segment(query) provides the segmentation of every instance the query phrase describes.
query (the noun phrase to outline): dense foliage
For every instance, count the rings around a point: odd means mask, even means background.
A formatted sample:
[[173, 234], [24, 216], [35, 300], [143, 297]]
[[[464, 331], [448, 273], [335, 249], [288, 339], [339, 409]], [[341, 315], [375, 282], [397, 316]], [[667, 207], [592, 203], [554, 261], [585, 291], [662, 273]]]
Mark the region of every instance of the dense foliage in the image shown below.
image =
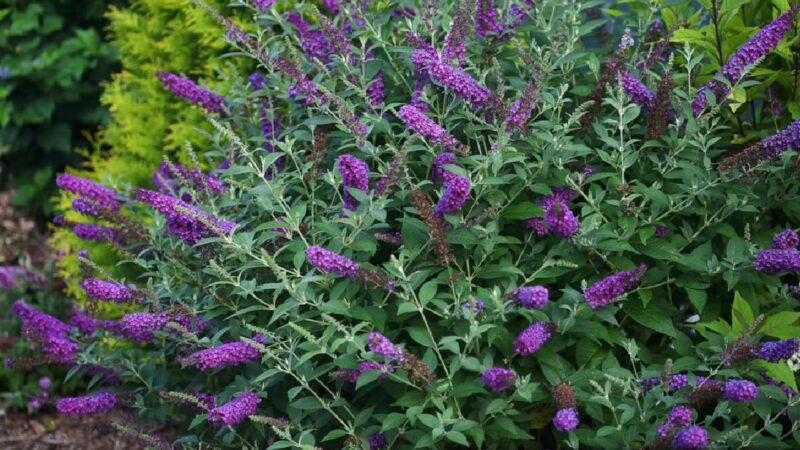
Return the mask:
[[[228, 47], [219, 39], [223, 29], [215, 19], [197, 8], [188, 8], [183, 0], [134, 0], [127, 8], [112, 9], [109, 14], [112, 42], [119, 50], [122, 68], [105, 87], [101, 101], [112, 113], [111, 119], [98, 136], [97, 151], [91, 153], [83, 175], [116, 186], [146, 186], [151, 184], [151, 172], [166, 158], [183, 163], [191, 163], [187, 142], [204, 149], [208, 145], [205, 137], [196, 131], [198, 127], [205, 128], [202, 113], [188, 104], [176, 101], [154, 74], [161, 70], [186, 75], [198, 80], [208, 80], [209, 87], [220, 88], [233, 84], [233, 79], [217, 79], [217, 75], [230, 74], [234, 67], [249, 64], [242, 60], [233, 61], [218, 58]], [[52, 240], [54, 248], [78, 250], [87, 249], [100, 264], [113, 265], [118, 256], [101, 247], [82, 243], [69, 233], [56, 232]], [[78, 295], [79, 269], [73, 260], [65, 259], [59, 267], [72, 295]], [[72, 199], [62, 195], [60, 205], [62, 209], [69, 209]], [[220, 7], [226, 2], [214, 2]]]
[[54, 194], [53, 177], [67, 165], [79, 163], [81, 157], [73, 149], [90, 145], [88, 138], [107, 118], [107, 110], [99, 105], [101, 85], [117, 67], [116, 51], [103, 37], [103, 29], [107, 24], [104, 15], [108, 5], [122, 5], [122, 0], [86, 0], [79, 9], [69, 0], [41, 0], [37, 1], [9, 1], [0, 6], [0, 186], [17, 189], [16, 204], [36, 213], [49, 212], [48, 199]]
[[[226, 87], [162, 68], [148, 80], [210, 124], [184, 123], [205, 140], [212, 171], [197, 164], [152, 161], [154, 191], [113, 183], [108, 187], [66, 173], [56, 180], [75, 210], [56, 223], [83, 240], [99, 242], [118, 253], [131, 278], [114, 277], [87, 252], [65, 256], [82, 267], [80, 288], [90, 305], [62, 322], [19, 301], [12, 306], [28, 339], [55, 364], [71, 367], [69, 378], [93, 375], [85, 396], [61, 399], [54, 404], [62, 414], [93, 414], [119, 409], [136, 411], [144, 422], [168, 423], [180, 430], [179, 444], [237, 448], [676, 448], [795, 448], [800, 442], [800, 407], [794, 361], [800, 347], [798, 211], [795, 152], [800, 146], [800, 124], [771, 113], [775, 120], [750, 120], [750, 135], [738, 125], [759, 95], [760, 70], [780, 66], [784, 46], [796, 41], [794, 6], [762, 3], [759, 27], [737, 34], [742, 47], [719, 43], [725, 64], [684, 31], [694, 24], [736, 23], [745, 2], [685, 6], [633, 1], [612, 27], [592, 9], [602, 2], [551, 0], [502, 4], [484, 1], [418, 5], [330, 1], [277, 12], [268, 0], [239, 5], [254, 16], [234, 22], [200, 1], [186, 13], [223, 23], [232, 58], [256, 62], [257, 72], [228, 74]], [[158, 448], [169, 445], [130, 422], [116, 425]]]

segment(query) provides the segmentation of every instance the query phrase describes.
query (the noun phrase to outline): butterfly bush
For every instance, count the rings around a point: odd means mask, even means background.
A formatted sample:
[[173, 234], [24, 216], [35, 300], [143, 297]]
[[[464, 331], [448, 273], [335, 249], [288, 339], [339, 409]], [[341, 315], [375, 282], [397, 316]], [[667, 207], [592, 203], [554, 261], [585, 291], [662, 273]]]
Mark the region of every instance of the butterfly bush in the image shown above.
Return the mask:
[[[764, 27], [740, 49], [726, 40], [721, 63], [708, 45], [686, 42], [687, 30], [715, 21], [712, 11], [630, 2], [624, 15], [608, 15], [584, 1], [370, 2], [304, 2], [238, 1], [222, 12], [199, 0], [186, 6], [197, 20], [217, 20], [226, 30], [217, 39], [232, 63], [223, 83], [157, 71], [152, 81], [206, 112], [206, 124], [184, 124], [197, 130], [192, 166], [166, 162], [153, 168], [152, 186], [108, 186], [64, 174], [56, 183], [71, 196], [56, 224], [118, 256], [117, 265], [74, 248], [63, 248], [63, 264], [80, 264], [73, 305], [65, 298], [63, 315], [38, 312], [18, 270], [2, 269], [0, 281], [22, 299], [12, 307], [26, 356], [8, 360], [14, 371], [46, 362], [68, 372], [82, 396], [53, 399], [60, 414], [87, 414], [128, 427], [157, 423], [177, 435], [175, 445], [215, 448], [399, 449], [618, 448], [793, 448], [799, 445], [792, 421], [800, 412], [795, 372], [800, 320], [796, 158], [798, 127], [786, 113], [755, 130], [753, 108], [706, 108], [711, 94], [721, 103], [728, 86], [704, 76], [713, 71], [756, 96], [758, 87], [740, 81], [754, 62], [769, 72], [776, 58], [790, 54], [794, 13], [774, 6], [748, 18]], [[739, 4], [723, 5], [722, 17], [738, 17]]]

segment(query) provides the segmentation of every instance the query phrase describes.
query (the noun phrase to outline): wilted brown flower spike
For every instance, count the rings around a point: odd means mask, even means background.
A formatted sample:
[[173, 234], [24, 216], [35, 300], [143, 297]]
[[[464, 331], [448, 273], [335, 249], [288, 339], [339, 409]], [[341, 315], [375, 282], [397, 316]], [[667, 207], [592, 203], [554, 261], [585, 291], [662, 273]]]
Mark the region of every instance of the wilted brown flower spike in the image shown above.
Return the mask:
[[453, 255], [446, 235], [444, 222], [434, 211], [432, 205], [424, 194], [416, 188], [411, 188], [409, 192], [411, 202], [419, 212], [422, 219], [427, 225], [429, 235], [431, 239], [438, 263], [444, 267], [448, 267], [453, 260]]
[[622, 58], [624, 54], [624, 50], [618, 52], [611, 60], [607, 61], [603, 64], [602, 73], [594, 89], [587, 99], [593, 103], [588, 108], [586, 112], [581, 118], [580, 122], [583, 131], [590, 131], [592, 122], [601, 109], [602, 101], [606, 93], [606, 86], [617, 78], [618, 73], [623, 64]]
[[674, 81], [671, 74], [667, 72], [664, 76], [658, 86], [654, 103], [653, 109], [648, 117], [648, 124], [646, 138], [648, 140], [658, 139], [667, 129], [668, 125], [672, 120], [671, 92], [674, 86]]

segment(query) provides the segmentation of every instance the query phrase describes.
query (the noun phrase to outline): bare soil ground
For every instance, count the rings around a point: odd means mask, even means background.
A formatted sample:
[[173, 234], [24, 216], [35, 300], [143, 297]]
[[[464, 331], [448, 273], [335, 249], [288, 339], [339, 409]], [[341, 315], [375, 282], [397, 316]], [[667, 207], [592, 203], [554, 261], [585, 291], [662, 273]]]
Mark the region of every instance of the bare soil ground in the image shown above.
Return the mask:
[[41, 414], [36, 416], [14, 415], [0, 417], [0, 449], [8, 450], [132, 450], [145, 448], [144, 444], [136, 438], [119, 433], [105, 425], [109, 417], [95, 416], [83, 416], [73, 417], [54, 414]]

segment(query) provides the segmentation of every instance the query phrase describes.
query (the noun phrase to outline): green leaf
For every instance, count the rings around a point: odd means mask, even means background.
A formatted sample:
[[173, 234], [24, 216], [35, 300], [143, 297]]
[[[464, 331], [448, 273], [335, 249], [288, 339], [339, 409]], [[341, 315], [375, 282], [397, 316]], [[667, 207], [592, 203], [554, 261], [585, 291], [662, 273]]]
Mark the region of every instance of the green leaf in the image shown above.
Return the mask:
[[736, 291], [732, 308], [732, 325], [733, 331], [739, 335], [753, 323], [755, 317], [749, 303]]
[[684, 288], [688, 296], [690, 301], [695, 308], [697, 313], [699, 314], [703, 312], [705, 305], [707, 301], [707, 294], [705, 290], [688, 288]]
[[624, 303], [622, 310], [634, 321], [647, 328], [672, 337], [676, 337], [676, 331], [671, 320], [672, 314], [664, 308], [659, 308], [656, 302], [651, 302], [645, 310], [639, 299], [631, 299]]
[[329, 432], [323, 437], [322, 442], [328, 441], [340, 438], [347, 435], [348, 433], [344, 430], [339, 429], [335, 429]]
[[463, 433], [456, 431], [450, 431], [446, 433], [447, 439], [460, 445], [467, 447], [469, 447], [469, 443], [466, 437]]
[[410, 327], [406, 329], [406, 330], [414, 341], [425, 347], [433, 347], [434, 345], [425, 329], [421, 327]]
[[434, 298], [438, 288], [438, 281], [434, 280], [425, 283], [420, 289], [419, 294], [419, 298], [420, 302], [424, 305]]
[[535, 217], [540, 217], [544, 215], [544, 210], [540, 207], [532, 203], [528, 203], [527, 202], [513, 205], [507, 208], [502, 212], [501, 216], [507, 219], [516, 220], [523, 220]]
[[764, 369], [767, 373], [767, 375], [775, 380], [784, 384], [796, 390], [798, 389], [794, 373], [786, 362], [770, 363], [759, 360], [755, 361], [756, 365]]
[[781, 339], [788, 339], [800, 336], [800, 312], [788, 311], [783, 311], [768, 317], [763, 324], [758, 330], [758, 332], [771, 337], [775, 337]]

